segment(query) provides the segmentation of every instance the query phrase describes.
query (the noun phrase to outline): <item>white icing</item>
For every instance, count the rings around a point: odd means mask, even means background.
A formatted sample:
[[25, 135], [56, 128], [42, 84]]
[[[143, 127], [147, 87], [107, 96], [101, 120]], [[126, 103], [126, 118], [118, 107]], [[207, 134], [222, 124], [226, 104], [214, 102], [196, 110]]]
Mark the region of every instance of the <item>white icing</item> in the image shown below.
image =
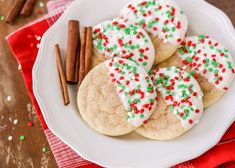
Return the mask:
[[[156, 96], [155, 88], [150, 78], [145, 70], [138, 66], [133, 62], [125, 59], [119, 58], [116, 58], [118, 57], [105, 61], [105, 63], [109, 70], [109, 74], [110, 74], [112, 80], [115, 79], [114, 83], [116, 87], [119, 97], [124, 106], [127, 111], [127, 119], [129, 123], [137, 127], [141, 126], [145, 120], [147, 120], [155, 109], [156, 105]], [[141, 100], [135, 104], [138, 110], [145, 109], [140, 113], [139, 113], [132, 108], [130, 110], [130, 105], [128, 104], [128, 100], [132, 102], [136, 99], [137, 99]], [[141, 94], [137, 93], [130, 96], [129, 92], [132, 91], [139, 88], [140, 91], [144, 93], [144, 97], [140, 99], [141, 95]], [[151, 105], [151, 109], [143, 107], [147, 103], [148, 105], [151, 98], [155, 102]], [[135, 79], [132, 69], [135, 68], [136, 72], [139, 76], [138, 78], [139, 82], [136, 82]], [[153, 92], [151, 93], [148, 92], [147, 88], [149, 85], [153, 87]], [[115, 64], [119, 64], [119, 68], [123, 74], [122, 75], [119, 71], [115, 70], [116, 68]], [[125, 65], [127, 65], [132, 68], [128, 69], [127, 68], [127, 67], [122, 64], [120, 65], [118, 61], [122, 61]], [[127, 86], [126, 82], [128, 81], [130, 82]], [[121, 84], [125, 86], [125, 88], [122, 88]], [[120, 78], [125, 77], [122, 79]], [[109, 65], [112, 64], [112, 66]]]
[[[202, 115], [203, 111], [203, 104], [202, 99], [203, 93], [202, 93], [199, 85], [195, 79], [189, 74], [186, 72], [175, 67], [172, 67], [168, 68], [163, 68], [156, 70], [154, 70], [151, 76], [154, 81], [155, 84], [157, 89], [162, 95], [164, 99], [169, 106], [173, 106], [174, 102], [180, 103], [180, 104], [174, 107], [172, 111], [180, 120], [184, 128], [187, 130], [191, 128], [196, 124], [197, 124]], [[167, 82], [168, 84], [165, 85], [161, 82], [157, 80], [160, 80], [160, 74], [162, 74], [169, 77], [168, 81], [172, 80], [176, 83], [173, 86], [174, 87], [169, 94], [169, 89], [166, 88], [166, 86], [172, 86], [172, 85]], [[179, 115], [179, 113], [184, 113], [184, 112], [187, 108], [189, 111], [188, 115], [189, 114], [187, 118], [184, 118]], [[187, 103], [181, 101], [186, 99], [182, 97], [184, 96], [182, 95], [187, 95], [189, 101], [193, 103], [192, 104], [191, 106]], [[188, 87], [192, 84], [192, 92], [191, 93], [186, 89], [182, 87], [179, 88], [182, 84]], [[187, 82], [186, 83], [183, 79], [189, 76], [191, 76]], [[172, 95], [173, 99], [168, 99], [165, 97], [169, 95]], [[193, 92], [197, 93], [197, 96], [193, 96]], [[194, 121], [190, 125], [190, 120]], [[198, 111], [200, 112], [195, 112], [196, 109], [200, 110]], [[177, 76], [178, 80], [175, 80]], [[175, 72], [178, 71], [177, 73]], [[194, 109], [189, 109], [192, 108]]]
[[[203, 76], [208, 79], [209, 82], [219, 89], [220, 89], [229, 88], [234, 78], [234, 63], [231, 55], [227, 49], [222, 45], [215, 40], [208, 37], [202, 38], [198, 36], [190, 36], [192, 37], [187, 37], [184, 42], [187, 45], [189, 52], [187, 53], [180, 51], [178, 55], [182, 60], [184, 60], [188, 57], [192, 59], [192, 62], [192, 63], [188, 65], [197, 73], [201, 74]], [[222, 68], [217, 67], [212, 65], [212, 61], [214, 61], [222, 65]], [[202, 62], [206, 59], [210, 60], [209, 61], [209, 66], [204, 66], [206, 65]], [[231, 63], [231, 67], [233, 67], [233, 69], [229, 69], [229, 62]], [[218, 69], [218, 76], [216, 77], [215, 75], [215, 71], [217, 71]], [[218, 82], [218, 77], [222, 77], [222, 80]], [[193, 59], [192, 58], [196, 56], [197, 58], [198, 56], [198, 60]], [[193, 43], [189, 47], [188, 46], [189, 43]], [[214, 69], [212, 70], [214, 71], [210, 71], [210, 68]], [[201, 39], [203, 39], [203, 43], [202, 44]], [[224, 67], [225, 68], [225, 72], [223, 72]], [[201, 65], [202, 66], [198, 67], [200, 63]], [[195, 44], [195, 47], [191, 46]], [[221, 55], [221, 51], [223, 55], [222, 57]], [[194, 63], [197, 66], [193, 66]], [[202, 73], [205, 71], [206, 69], [206, 73]], [[213, 46], [212, 48], [210, 47]]]
[[[127, 58], [131, 60], [136, 62], [139, 65], [143, 67], [146, 71], [150, 70], [153, 64], [155, 55], [155, 50], [153, 45], [148, 35], [141, 27], [133, 25], [133, 24], [125, 22], [121, 19], [116, 18], [112, 20], [105, 21], [97, 25], [92, 29], [94, 30], [93, 37], [93, 42], [94, 48], [96, 48], [97, 49], [99, 53], [104, 54], [106, 57], [111, 58], [116, 57]], [[122, 28], [118, 30], [112, 23], [116, 22], [125, 26], [125, 28]], [[101, 32], [102, 36], [102, 43], [99, 44], [99, 33], [94, 33], [98, 30], [101, 30], [98, 32]], [[112, 47], [116, 45], [116, 49], [112, 49], [114, 50], [108, 52], [106, 48], [114, 48]], [[138, 40], [137, 35], [139, 34], [134, 34], [135, 32], [143, 34], [144, 37], [140, 36]], [[117, 40], [122, 39], [123, 43], [124, 44], [126, 43], [127, 45], [120, 45], [119, 41]], [[124, 30], [126, 30], [127, 28], [130, 32], [130, 34], [126, 34]], [[145, 50], [144, 51], [142, 56], [140, 50], [140, 48]], [[130, 44], [132, 46], [139, 46], [134, 48], [135, 49], [130, 48]], [[107, 43], [105, 39], [104, 40], [104, 35], [107, 37], [108, 41]], [[137, 31], [135, 31], [133, 27], [135, 27]], [[129, 44], [130, 40], [133, 43]], [[99, 47], [99, 45], [101, 46], [103, 47]], [[105, 47], [102, 45], [106, 45]], [[129, 55], [132, 54], [132, 56]], [[125, 53], [122, 52], [124, 51]]]
[[[183, 12], [181, 8], [174, 2], [171, 0], [135, 0], [125, 6], [122, 11], [120, 15], [120, 16], [129, 21], [139, 25], [143, 28], [148, 32], [152, 34], [156, 37], [162, 38], [165, 43], [169, 42], [170, 43], [175, 45], [179, 45], [183, 40], [187, 31], [188, 27], [188, 21], [186, 16]], [[152, 3], [156, 3], [148, 6], [141, 6], [141, 3], [145, 3], [143, 2]], [[170, 10], [171, 13], [173, 7], [175, 9], [174, 14], [171, 15], [170, 18], [168, 17], [169, 13]], [[145, 20], [146, 26], [143, 24], [139, 24], [144, 20]], [[181, 26], [177, 26], [179, 21]], [[135, 9], [130, 9], [130, 5], [132, 5], [131, 7]], [[155, 20], [159, 20], [156, 23]], [[165, 24], [167, 20], [168, 24]], [[175, 20], [170, 20], [173, 18]], [[151, 22], [152, 24], [154, 26], [151, 26]], [[168, 30], [166, 31], [163, 30]]]

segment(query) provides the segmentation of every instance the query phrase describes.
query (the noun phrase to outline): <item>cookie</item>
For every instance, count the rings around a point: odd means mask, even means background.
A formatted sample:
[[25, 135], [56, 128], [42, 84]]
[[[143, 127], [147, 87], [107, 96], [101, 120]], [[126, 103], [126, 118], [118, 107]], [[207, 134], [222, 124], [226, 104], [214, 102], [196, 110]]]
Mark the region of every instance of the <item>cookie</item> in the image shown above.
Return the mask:
[[199, 122], [203, 112], [202, 93], [199, 85], [195, 79], [188, 73], [182, 70], [175, 67], [170, 67], [166, 68], [156, 69], [151, 72], [150, 73], [151, 78], [154, 82], [158, 93], [158, 104], [156, 109], [145, 124], [140, 127], [136, 130], [137, 133], [147, 138], [157, 140], [168, 140], [173, 139], [181, 135], [190, 129]]
[[227, 49], [221, 44], [215, 40], [208, 37], [204, 35], [199, 35], [197, 36], [187, 37], [183, 43], [181, 48], [179, 50], [175, 55], [159, 65], [159, 67], [166, 67], [171, 66], [184, 67], [186, 71], [192, 74], [196, 79], [200, 85], [202, 89], [204, 94], [203, 103], [205, 108], [213, 104], [218, 101], [221, 97], [229, 88], [234, 78], [235, 71], [234, 67], [234, 63], [232, 57]]
[[154, 47], [148, 35], [142, 28], [131, 23], [125, 22], [124, 20], [116, 18], [111, 20], [105, 21], [97, 25], [92, 29], [94, 30], [93, 37], [93, 50], [94, 56], [92, 64], [93, 67], [106, 59], [109, 59], [115, 57], [119, 57], [127, 59], [133, 61], [143, 68], [148, 72], [151, 68], [154, 62], [155, 52]]
[[156, 54], [155, 59], [155, 63], [157, 64], [165, 60], [174, 54], [178, 48], [180, 44], [184, 39], [187, 31], [188, 25], [188, 21], [186, 16], [181, 8], [174, 2], [170, 0], [135, 0], [125, 6], [121, 12], [120, 17], [133, 23], [141, 27], [149, 33], [154, 45]]
[[82, 82], [77, 95], [77, 101], [80, 113], [85, 122], [92, 128], [98, 132], [106, 135], [115, 136], [127, 134], [143, 124], [149, 117], [155, 109], [157, 96], [155, 90], [155, 88], [150, 78], [145, 70], [131, 61], [116, 57], [100, 64], [90, 71]]

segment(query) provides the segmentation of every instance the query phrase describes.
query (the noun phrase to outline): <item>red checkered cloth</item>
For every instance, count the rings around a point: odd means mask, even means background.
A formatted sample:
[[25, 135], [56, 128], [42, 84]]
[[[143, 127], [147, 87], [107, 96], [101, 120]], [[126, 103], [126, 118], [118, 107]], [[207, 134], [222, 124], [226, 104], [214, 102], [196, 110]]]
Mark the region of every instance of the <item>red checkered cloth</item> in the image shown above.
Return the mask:
[[[54, 1], [50, 0], [47, 5], [49, 13], [43, 17], [28, 25], [7, 36], [7, 40], [12, 51], [22, 68], [22, 72], [29, 95], [35, 107], [40, 121], [50, 146], [58, 165], [60, 168], [91, 167], [99, 167], [99, 166], [87, 161], [82, 158], [63, 142], [52, 133], [48, 128], [45, 122], [37, 102], [34, 96], [32, 88], [32, 69], [38, 53], [38, 48], [40, 44], [40, 40], [46, 30], [52, 26], [55, 21], [59, 18], [65, 9], [73, 0], [58, 0]], [[193, 160], [185, 162], [174, 167], [177, 168], [200, 168], [208, 167], [206, 168], [214, 167], [218, 166], [222, 164], [228, 168], [235, 168], [235, 122], [227, 132], [219, 143], [213, 148], [201, 156]], [[21, 39], [19, 43], [19, 39]]]

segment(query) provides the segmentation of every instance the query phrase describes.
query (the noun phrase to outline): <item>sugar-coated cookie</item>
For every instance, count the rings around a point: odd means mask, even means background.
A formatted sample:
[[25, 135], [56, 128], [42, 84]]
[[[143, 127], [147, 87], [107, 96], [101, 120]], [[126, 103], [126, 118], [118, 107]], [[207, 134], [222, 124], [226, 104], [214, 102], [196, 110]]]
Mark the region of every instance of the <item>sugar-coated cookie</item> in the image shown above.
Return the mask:
[[149, 73], [156, 86], [158, 94], [158, 104], [156, 109], [150, 117], [146, 124], [143, 125], [136, 130], [136, 132], [147, 138], [158, 140], [168, 140], [173, 139], [181, 135], [198, 123], [201, 116], [203, 112], [202, 93], [200, 87], [195, 79], [191, 75], [184, 71], [175, 67], [170, 67], [166, 68], [156, 69]]
[[147, 33], [140, 27], [135, 25], [131, 23], [125, 22], [124, 20], [117, 18], [110, 20], [100, 23], [93, 28], [94, 31], [93, 36], [93, 48], [94, 56], [92, 64], [92, 68], [93, 67], [106, 59], [109, 59], [114, 57], [118, 57], [125, 58], [131, 60], [135, 62], [142, 67], [147, 71], [149, 71], [153, 65], [155, 54], [155, 50], [151, 40]]
[[154, 45], [156, 54], [155, 59], [155, 63], [157, 64], [165, 60], [174, 54], [178, 48], [180, 44], [184, 39], [187, 31], [188, 25], [188, 21], [186, 16], [183, 11], [176, 3], [171, 0], [135, 0], [125, 6], [120, 15], [120, 17], [131, 22], [132, 22], [146, 30], [149, 33]]
[[196, 36], [187, 37], [182, 44], [182, 46], [176, 54], [164, 62], [159, 65], [159, 67], [166, 67], [171, 66], [184, 67], [186, 71], [191, 73], [196, 79], [199, 83], [202, 89], [204, 94], [203, 103], [205, 108], [218, 101], [221, 96], [228, 90], [234, 78], [235, 71], [234, 67], [234, 63], [232, 57], [229, 52], [225, 47], [215, 40], [208, 37], [204, 35], [200, 35]]
[[90, 71], [83, 81], [79, 89], [77, 97], [77, 101], [80, 113], [85, 122], [93, 129], [100, 133], [112, 136], [124, 135], [134, 130], [145, 122], [156, 108], [156, 103], [157, 97], [153, 83], [146, 71], [135, 63], [126, 59], [115, 57], [100, 64]]

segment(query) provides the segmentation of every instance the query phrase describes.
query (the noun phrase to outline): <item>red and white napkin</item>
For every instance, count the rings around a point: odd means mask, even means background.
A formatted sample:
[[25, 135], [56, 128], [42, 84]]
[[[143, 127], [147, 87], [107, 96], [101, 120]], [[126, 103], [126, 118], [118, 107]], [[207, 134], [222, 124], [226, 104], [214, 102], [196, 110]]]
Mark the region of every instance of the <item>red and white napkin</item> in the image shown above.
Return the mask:
[[[35, 60], [36, 60], [41, 38], [47, 29], [54, 24], [54, 23], [61, 15], [66, 8], [73, 0], [52, 0], [47, 3], [49, 13], [48, 14], [32, 23], [31, 23], [11, 34], [7, 36], [7, 40], [12, 51], [22, 68], [22, 72], [29, 95], [35, 107], [40, 121], [48, 141], [57, 163], [60, 168], [70, 168], [83, 167], [81, 168], [101, 167], [83, 159], [68, 146], [53, 134], [51, 132], [48, 128], [45, 122], [39, 107], [33, 93], [32, 86], [32, 70]], [[227, 168], [235, 168], [235, 122], [233, 124], [223, 137], [219, 143], [213, 148], [201, 156], [197, 158], [175, 166], [175, 168], [210, 168], [218, 166], [222, 164]]]

